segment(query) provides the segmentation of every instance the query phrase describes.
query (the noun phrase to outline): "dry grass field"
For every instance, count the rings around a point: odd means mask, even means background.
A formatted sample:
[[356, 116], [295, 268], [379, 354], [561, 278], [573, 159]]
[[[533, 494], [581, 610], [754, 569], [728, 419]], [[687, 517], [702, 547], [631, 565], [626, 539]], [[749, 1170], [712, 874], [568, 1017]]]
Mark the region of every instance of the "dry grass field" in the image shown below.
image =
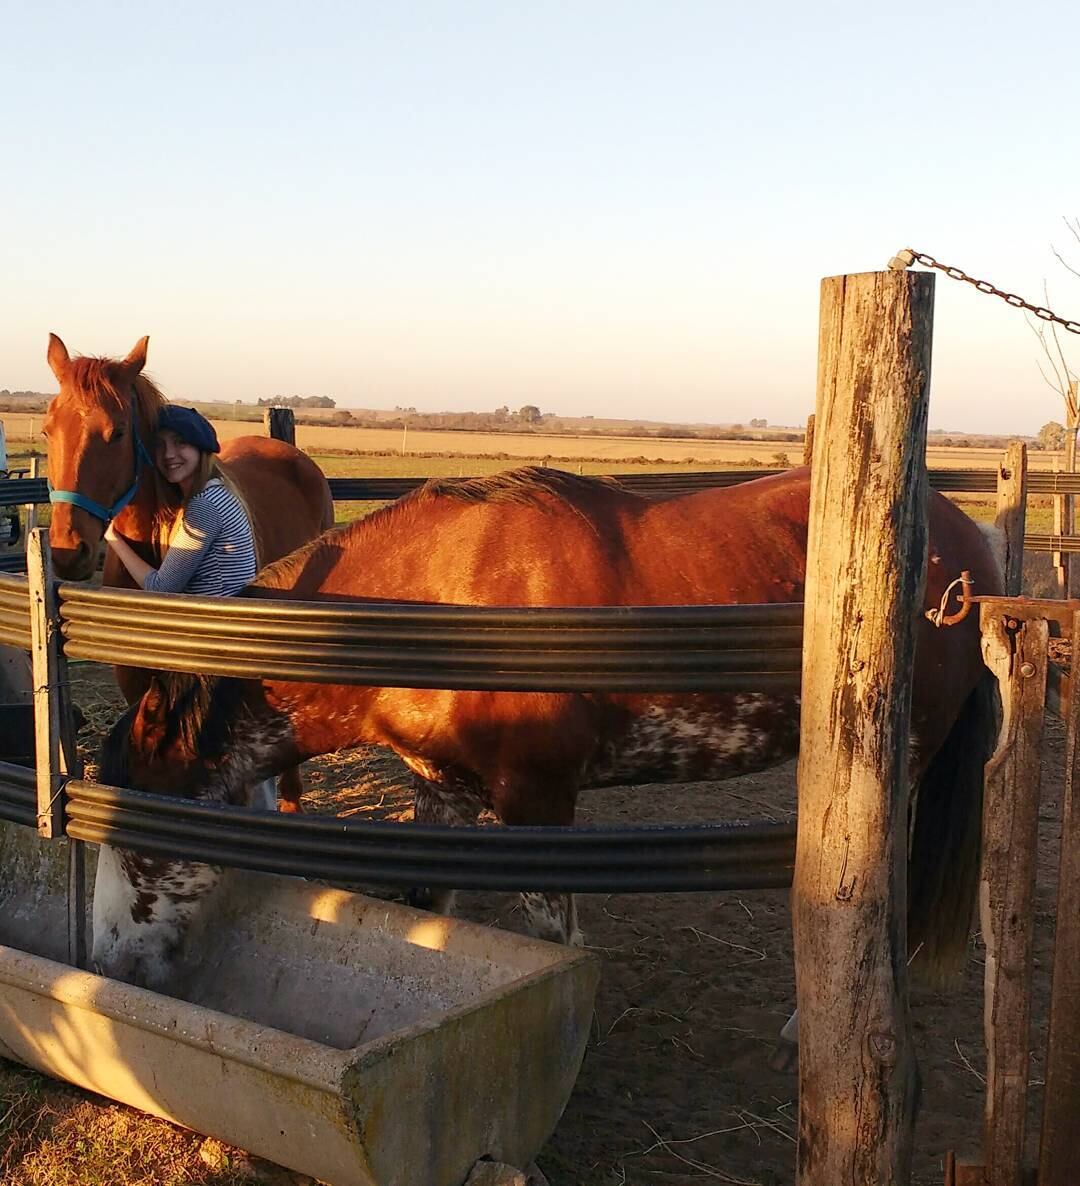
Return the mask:
[[[772, 463], [775, 454], [786, 454], [791, 465], [801, 463], [802, 442], [685, 440], [660, 438], [526, 433], [486, 433], [382, 430], [349, 427], [298, 425], [297, 446], [313, 454], [331, 453], [379, 454], [388, 465], [395, 458], [425, 460], [433, 455], [466, 458], [493, 458], [505, 463], [542, 459], [601, 462], [606, 467], [620, 467], [644, 460], [714, 469]], [[993, 449], [931, 447], [927, 454], [930, 468], [992, 468], [1002, 455]], [[3, 413], [3, 421], [9, 442], [33, 442], [42, 447], [41, 414]], [[230, 420], [213, 421], [222, 441], [262, 431], [259, 424]], [[1032, 450], [1028, 460], [1033, 469], [1052, 469], [1059, 454]], [[424, 473], [424, 469], [394, 470], [384, 468], [369, 472]]]

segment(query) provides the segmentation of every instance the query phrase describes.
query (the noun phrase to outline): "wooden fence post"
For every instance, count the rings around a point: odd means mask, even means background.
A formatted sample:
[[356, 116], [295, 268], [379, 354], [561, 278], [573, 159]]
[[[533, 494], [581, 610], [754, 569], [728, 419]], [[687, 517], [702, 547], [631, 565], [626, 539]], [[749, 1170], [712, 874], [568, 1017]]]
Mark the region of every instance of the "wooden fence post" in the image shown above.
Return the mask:
[[812, 465], [814, 444], [815, 426], [815, 415], [811, 414], [807, 417], [807, 421], [804, 438], [803, 455], [803, 465], [808, 466]]
[[925, 461], [934, 285], [933, 275], [903, 271], [833, 277], [822, 281], [815, 458], [811, 487], [798, 780], [798, 828], [793, 905], [800, 1039], [798, 1186], [901, 1186], [909, 1180], [918, 1081], [907, 1000], [907, 831], [909, 730], [915, 639], [924, 594], [927, 540], [927, 481]]
[[295, 447], [295, 416], [292, 408], [271, 407], [264, 410], [264, 426], [267, 433], [271, 438], [283, 441]]
[[998, 467], [998, 498], [995, 524], [1005, 535], [1004, 592], [1006, 596], [1019, 596], [1021, 591], [1027, 491], [1027, 451], [1024, 442], [1012, 441]]
[[[61, 646], [61, 628], [54, 571], [46, 528], [35, 528], [27, 540], [27, 566], [31, 613], [32, 673], [34, 704], [38, 834], [47, 840], [64, 837], [64, 786], [69, 776], [81, 776], [68, 685], [67, 664]], [[85, 967], [85, 852], [82, 842], [68, 841], [68, 922], [69, 962], [78, 967]]]
[[[1077, 1120], [1080, 1115], [1080, 771], [1077, 766], [1080, 737], [1080, 694], [1069, 698], [1059, 882], [1043, 1112], [1038, 1177], [1039, 1186], [1072, 1186], [1080, 1177], [1080, 1156], [1075, 1145]], [[1072, 635], [1074, 646], [1080, 645], [1080, 613], [1073, 616]]]
[[[1069, 554], [1062, 551], [1052, 551], [1052, 558], [1058, 599], [1068, 598], [1069, 576]], [[1067, 516], [1066, 509], [1066, 496], [1061, 493], [1054, 493], [1052, 500], [1053, 511], [1052, 520], [1052, 532], [1056, 537], [1071, 534], [1070, 530], [1066, 525]], [[1059, 475], [1062, 471], [1062, 464], [1060, 458], [1054, 457], [1053, 471]]]
[[[32, 502], [25, 505], [26, 538], [28, 541], [30, 534], [37, 528], [38, 505]], [[41, 458], [35, 454], [30, 460], [28, 477], [32, 479], [38, 479], [41, 475]]]
[[985, 1177], [990, 1186], [1021, 1186], [1023, 1169], [1024, 1136], [1029, 1070], [1029, 1028], [1032, 966], [1032, 927], [1036, 866], [1041, 743], [1046, 692], [1048, 625], [1046, 619], [1008, 619], [988, 605], [982, 612], [983, 659], [998, 679], [1002, 698], [1003, 723], [998, 746], [986, 766], [980, 908], [982, 934], [986, 948], [984, 1026], [987, 1051], [987, 1075], [984, 1150]]

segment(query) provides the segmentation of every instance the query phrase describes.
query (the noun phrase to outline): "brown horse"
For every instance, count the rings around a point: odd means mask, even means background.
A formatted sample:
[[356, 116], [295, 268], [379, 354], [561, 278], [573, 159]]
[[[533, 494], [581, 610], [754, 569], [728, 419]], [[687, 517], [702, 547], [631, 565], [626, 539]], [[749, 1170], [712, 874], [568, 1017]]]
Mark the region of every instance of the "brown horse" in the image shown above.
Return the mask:
[[[166, 400], [144, 371], [148, 338], [142, 338], [123, 361], [97, 357], [71, 357], [60, 337], [50, 334], [47, 358], [61, 388], [49, 405], [43, 428], [48, 441], [48, 470], [53, 504], [49, 538], [57, 571], [63, 579], [82, 580], [92, 575], [104, 531], [110, 518], [140, 556], [156, 567], [161, 563], [167, 530], [175, 511], [163, 505], [151, 461], [158, 415]], [[333, 525], [333, 503], [325, 476], [305, 454], [282, 442], [260, 437], [244, 437], [224, 443], [219, 460], [242, 494], [251, 514], [261, 563], [278, 560]], [[148, 687], [149, 672], [117, 667], [117, 679], [128, 702], [133, 704]], [[131, 588], [134, 582], [111, 548], [104, 563], [103, 584]], [[284, 773], [280, 788], [285, 809], [298, 810], [301, 787], [298, 771]]]
[[[103, 750], [103, 781], [219, 802], [243, 803], [246, 786], [292, 762], [365, 742], [392, 746], [415, 774], [417, 820], [464, 824], [488, 806], [504, 824], [571, 824], [582, 785], [720, 779], [769, 766], [795, 753], [798, 739], [798, 698], [779, 694], [553, 694], [412, 690], [173, 676], [160, 679], [115, 727]], [[261, 573], [251, 593], [316, 599], [369, 598], [500, 606], [674, 605], [800, 601], [805, 575], [809, 474], [804, 470], [651, 504], [610, 481], [527, 468], [486, 479], [433, 482], [384, 510], [316, 541]], [[911, 938], [923, 947], [921, 962], [943, 964], [965, 949], [977, 869], [983, 763], [996, 737], [995, 693], [981, 662], [978, 623], [971, 618], [950, 629], [919, 626], [910, 774], [918, 811], [911, 837]], [[126, 853], [99, 880], [95, 917], [95, 962], [109, 974], [163, 984], [199, 897], [215, 882], [217, 870]], [[968, 568], [983, 593], [999, 590], [998, 565], [980, 528], [936, 493], [930, 504], [930, 560], [925, 605], [936, 608], [948, 583]], [[579, 935], [571, 896], [534, 893], [522, 898], [531, 930], [549, 938], [574, 941]]]

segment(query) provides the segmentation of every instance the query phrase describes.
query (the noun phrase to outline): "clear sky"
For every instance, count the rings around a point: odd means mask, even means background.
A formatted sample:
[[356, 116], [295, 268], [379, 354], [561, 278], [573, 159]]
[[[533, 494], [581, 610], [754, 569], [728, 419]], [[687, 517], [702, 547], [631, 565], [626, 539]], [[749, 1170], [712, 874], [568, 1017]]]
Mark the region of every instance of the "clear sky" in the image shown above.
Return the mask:
[[[1061, 218], [1080, 214], [1077, 53], [1080, 5], [1057, 3], [731, 3], [726, 0], [423, 2], [52, 3], [3, 0], [0, 53], [0, 388], [54, 389], [44, 358], [48, 331], [58, 332], [73, 352], [118, 355], [149, 333], [151, 371], [172, 398], [250, 400], [273, 394], [333, 395], [341, 406], [489, 409], [531, 403], [553, 412], [693, 421], [802, 423], [814, 400], [818, 283], [824, 275], [878, 269], [907, 244], [1041, 303], [1046, 280], [1055, 311], [1080, 320], [1080, 283], [1053, 259], [1051, 244], [1080, 259]], [[1062, 416], [1060, 400], [1038, 374], [1038, 346], [1021, 313], [942, 276], [937, 287], [932, 427], [1027, 432]]]

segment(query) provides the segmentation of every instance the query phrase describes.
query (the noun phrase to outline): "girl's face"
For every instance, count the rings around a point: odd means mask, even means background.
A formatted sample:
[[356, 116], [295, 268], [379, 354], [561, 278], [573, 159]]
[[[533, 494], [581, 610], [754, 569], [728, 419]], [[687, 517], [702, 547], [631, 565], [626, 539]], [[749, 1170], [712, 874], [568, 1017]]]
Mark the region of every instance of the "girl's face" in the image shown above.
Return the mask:
[[157, 437], [155, 459], [157, 468], [166, 480], [184, 489], [189, 486], [199, 464], [200, 458], [200, 450], [187, 442], [171, 430], [162, 430]]

